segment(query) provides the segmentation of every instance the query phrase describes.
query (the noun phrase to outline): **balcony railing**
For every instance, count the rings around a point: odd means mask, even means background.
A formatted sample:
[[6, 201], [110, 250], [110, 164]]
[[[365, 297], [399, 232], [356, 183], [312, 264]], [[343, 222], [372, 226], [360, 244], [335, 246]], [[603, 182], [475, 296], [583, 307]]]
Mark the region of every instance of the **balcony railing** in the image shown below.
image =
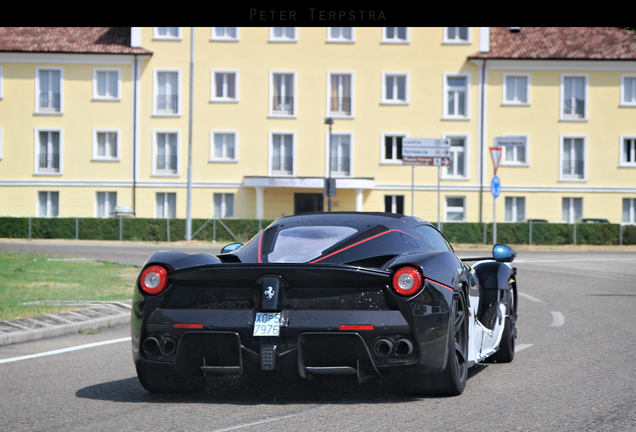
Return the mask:
[[157, 156], [156, 163], [157, 171], [172, 173], [177, 173], [177, 156], [175, 155], [173, 156]]
[[60, 101], [61, 101], [60, 97], [60, 93], [50, 93], [40, 93], [40, 102], [39, 106], [40, 110], [47, 111], [52, 111], [56, 112], [60, 111], [61, 106]]
[[340, 114], [351, 115], [351, 97], [332, 97], [330, 103], [330, 112], [333, 114]]
[[346, 158], [340, 157], [342, 158], [331, 158], [330, 163], [331, 174], [336, 175], [350, 175], [350, 158]]
[[163, 95], [159, 94], [161, 95], [157, 95], [157, 112], [168, 113], [178, 113], [178, 95]]
[[293, 174], [293, 157], [272, 157], [272, 172], [279, 174]]
[[277, 96], [273, 98], [273, 112], [281, 114], [294, 114], [293, 97], [281, 97]]
[[59, 153], [53, 153], [49, 154], [39, 154], [39, 171], [58, 172], [60, 167], [60, 157]]

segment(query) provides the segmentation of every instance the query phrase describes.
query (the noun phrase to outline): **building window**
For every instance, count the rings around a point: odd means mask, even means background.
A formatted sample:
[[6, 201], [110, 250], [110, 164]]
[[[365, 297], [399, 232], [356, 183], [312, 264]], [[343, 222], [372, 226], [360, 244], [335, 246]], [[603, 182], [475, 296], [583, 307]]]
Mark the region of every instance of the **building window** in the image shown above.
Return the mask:
[[297, 42], [297, 27], [270, 27], [270, 37], [269, 42]]
[[327, 27], [327, 42], [349, 43], [353, 43], [353, 27]]
[[501, 165], [507, 166], [524, 165], [528, 164], [528, 136], [518, 136], [521, 138], [525, 138], [525, 144], [507, 145], [502, 145]]
[[384, 211], [389, 213], [404, 214], [404, 195], [384, 195]]
[[214, 193], [213, 202], [214, 200], [214, 205], [213, 214], [215, 218], [229, 218], [234, 217], [234, 194], [230, 193]]
[[562, 198], [562, 223], [575, 223], [578, 219], [582, 217], [583, 213], [583, 198], [568, 198]]
[[351, 173], [351, 134], [332, 134], [331, 138], [330, 153], [329, 157], [330, 161], [330, 174], [334, 176], [349, 176]]
[[179, 104], [179, 85], [180, 79], [178, 71], [155, 71], [155, 89], [154, 96], [155, 100], [154, 105], [155, 110], [154, 114], [159, 115], [175, 115], [180, 113]]
[[404, 73], [404, 74], [383, 73], [382, 84], [382, 103], [391, 104], [408, 104], [408, 74]]
[[96, 192], [96, 217], [103, 218], [110, 217], [114, 210], [117, 205], [117, 192]]
[[237, 153], [236, 149], [237, 143], [237, 131], [211, 131], [211, 142], [210, 161], [218, 161], [233, 162], [237, 161]]
[[636, 106], [636, 76], [632, 75], [622, 75], [621, 94], [621, 105], [630, 106]]
[[503, 89], [503, 105], [529, 105], [529, 91], [530, 75], [516, 75], [504, 74]]
[[445, 74], [444, 81], [444, 118], [449, 119], [466, 119], [469, 117], [468, 108], [468, 100], [469, 78], [468, 76], [453, 76]]
[[270, 115], [275, 116], [284, 116], [286, 117], [295, 115], [295, 73], [286, 73], [270, 72], [270, 92], [271, 96]]
[[444, 27], [444, 43], [469, 43], [469, 27]]
[[120, 96], [120, 92], [119, 88], [120, 84], [120, 69], [94, 69], [93, 88], [93, 98], [101, 100], [119, 100]]
[[636, 167], [636, 138], [632, 137], [621, 137], [621, 154], [620, 165], [625, 166]]
[[407, 135], [398, 135], [382, 134], [382, 162], [395, 163], [401, 163], [402, 159], [402, 144], [403, 138]]
[[450, 139], [450, 165], [442, 168], [442, 174], [444, 178], [449, 179], [455, 178], [458, 179], [465, 179], [467, 176], [466, 162], [467, 152], [467, 137], [445, 137]]
[[577, 138], [571, 137], [563, 137], [561, 147], [561, 167], [560, 180], [584, 180], [586, 171], [585, 156], [586, 151], [585, 146], [585, 139], [581, 137]]
[[383, 27], [382, 42], [385, 43], [409, 43], [409, 27]]
[[212, 89], [211, 100], [215, 102], [238, 102], [238, 71], [226, 71], [212, 70]]
[[525, 220], [525, 197], [505, 197], [505, 222], [519, 222]]
[[119, 160], [119, 131], [115, 130], [93, 130], [93, 160]]
[[465, 197], [446, 197], [446, 212], [445, 214], [447, 222], [465, 222]]
[[271, 168], [270, 170], [273, 175], [294, 175], [294, 134], [276, 133], [271, 133]]
[[632, 224], [636, 223], [636, 199], [632, 198], [624, 198], [623, 200], [622, 223], [628, 223]]
[[180, 40], [181, 36], [180, 27], [154, 27], [154, 38], [157, 39], [176, 40]]
[[59, 214], [59, 192], [45, 191], [47, 192], [38, 192], [38, 217], [57, 217]]
[[61, 133], [58, 131], [36, 131], [37, 140], [36, 161], [36, 173], [61, 173]]
[[349, 73], [329, 73], [328, 78], [328, 111], [327, 116], [334, 117], [349, 117], [353, 115], [353, 76]]
[[211, 40], [216, 41], [238, 41], [239, 38], [238, 33], [238, 27], [212, 27], [211, 32]]
[[62, 89], [62, 69], [41, 69], [37, 69], [36, 89], [37, 99], [37, 112], [42, 113], [60, 113], [62, 105], [61, 97]]
[[178, 157], [179, 151], [178, 140], [178, 132], [155, 132], [155, 161], [154, 172], [157, 174], [178, 174]]
[[176, 193], [156, 193], [155, 210], [155, 218], [176, 218]]
[[586, 111], [587, 76], [562, 76], [562, 103], [561, 116], [562, 120], [578, 120], [587, 119]]

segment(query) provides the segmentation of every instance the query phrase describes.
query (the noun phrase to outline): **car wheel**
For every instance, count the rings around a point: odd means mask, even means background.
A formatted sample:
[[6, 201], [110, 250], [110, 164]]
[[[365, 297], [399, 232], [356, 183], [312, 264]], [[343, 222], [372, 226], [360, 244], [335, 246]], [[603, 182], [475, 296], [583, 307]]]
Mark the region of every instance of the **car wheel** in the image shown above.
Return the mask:
[[137, 373], [139, 381], [144, 389], [152, 393], [195, 393], [203, 390], [206, 383], [205, 378], [196, 376], [192, 377], [183, 377], [170, 369], [147, 364], [145, 365], [136, 365]]
[[447, 362], [445, 369], [439, 374], [422, 375], [408, 378], [407, 391], [414, 393], [449, 396], [461, 395], [465, 387], [468, 373], [467, 355], [468, 351], [468, 314], [465, 294], [461, 291], [454, 294], [452, 303], [449, 327], [449, 338]]
[[489, 358], [494, 362], [499, 363], [508, 363], [513, 361], [515, 353], [516, 329], [516, 307], [514, 303], [514, 290], [510, 289], [510, 298], [508, 302], [508, 315], [506, 316], [502, 338], [498, 351]]

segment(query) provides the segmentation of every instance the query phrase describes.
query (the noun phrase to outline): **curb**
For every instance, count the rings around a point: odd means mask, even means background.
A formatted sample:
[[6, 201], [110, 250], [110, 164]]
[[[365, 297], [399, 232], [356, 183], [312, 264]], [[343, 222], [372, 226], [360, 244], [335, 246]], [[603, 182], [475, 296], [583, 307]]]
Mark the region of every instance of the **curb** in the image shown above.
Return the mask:
[[130, 323], [130, 315], [132, 300], [127, 301], [100, 303], [98, 306], [46, 315], [0, 322], [0, 346], [49, 338], [77, 333], [81, 330], [96, 330]]

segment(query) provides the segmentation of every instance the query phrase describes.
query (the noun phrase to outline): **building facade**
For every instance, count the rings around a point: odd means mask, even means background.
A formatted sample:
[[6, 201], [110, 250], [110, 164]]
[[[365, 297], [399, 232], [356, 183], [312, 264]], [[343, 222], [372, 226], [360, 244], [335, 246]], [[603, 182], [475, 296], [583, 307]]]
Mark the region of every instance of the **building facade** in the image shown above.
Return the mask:
[[[544, 220], [569, 223], [580, 217], [605, 218], [612, 222], [636, 223], [636, 33], [614, 28], [537, 28], [275, 27], [179, 28], [0, 28], [0, 215], [108, 217], [116, 206], [129, 206], [138, 217], [186, 217], [188, 188], [191, 192], [191, 215], [196, 218], [272, 218], [309, 211], [388, 211], [415, 215], [431, 221], [450, 221], [492, 222], [495, 207], [498, 221]], [[449, 138], [452, 163], [444, 168], [402, 165], [403, 138]], [[507, 138], [497, 173], [503, 187], [495, 205], [489, 186], [495, 171], [489, 150], [498, 138]], [[322, 196], [328, 177], [336, 179], [336, 196]]]

